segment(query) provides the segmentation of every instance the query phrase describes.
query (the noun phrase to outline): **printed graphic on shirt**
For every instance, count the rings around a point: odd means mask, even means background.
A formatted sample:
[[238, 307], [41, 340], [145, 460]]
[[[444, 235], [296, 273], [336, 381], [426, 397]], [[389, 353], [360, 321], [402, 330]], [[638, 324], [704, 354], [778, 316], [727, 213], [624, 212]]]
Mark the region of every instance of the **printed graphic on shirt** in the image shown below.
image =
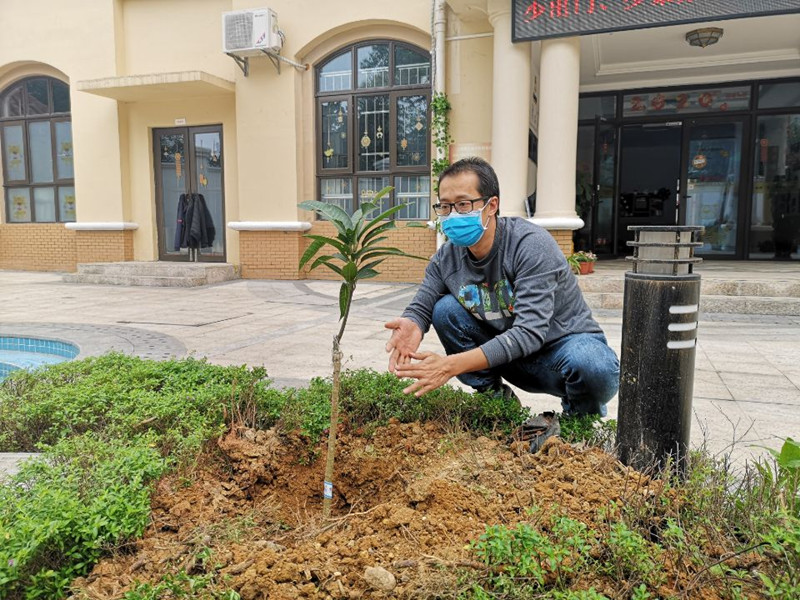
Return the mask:
[[491, 321], [513, 317], [515, 297], [509, 282], [503, 278], [490, 289], [488, 283], [472, 284], [461, 287], [458, 294], [458, 299], [461, 305], [477, 318], [487, 321]]

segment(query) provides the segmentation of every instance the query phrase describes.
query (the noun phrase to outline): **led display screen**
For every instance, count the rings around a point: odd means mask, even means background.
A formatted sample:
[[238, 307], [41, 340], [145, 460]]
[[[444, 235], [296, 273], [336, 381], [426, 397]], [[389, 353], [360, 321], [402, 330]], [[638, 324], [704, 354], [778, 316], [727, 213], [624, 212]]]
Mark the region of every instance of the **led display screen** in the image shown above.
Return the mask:
[[800, 13], [800, 0], [513, 0], [513, 41], [529, 41], [541, 39], [683, 24], [737, 18], [794, 13]]

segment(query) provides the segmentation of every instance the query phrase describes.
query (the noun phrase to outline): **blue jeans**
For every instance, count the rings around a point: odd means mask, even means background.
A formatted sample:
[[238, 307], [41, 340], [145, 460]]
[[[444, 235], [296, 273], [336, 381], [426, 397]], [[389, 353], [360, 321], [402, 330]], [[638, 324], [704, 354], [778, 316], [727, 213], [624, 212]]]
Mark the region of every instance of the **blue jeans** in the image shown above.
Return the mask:
[[[595, 414], [606, 415], [606, 404], [617, 393], [619, 385], [619, 361], [602, 333], [583, 333], [568, 335], [544, 345], [538, 352], [497, 367], [462, 374], [457, 377], [463, 383], [481, 391], [497, 388], [503, 379], [528, 392], [549, 394], [561, 398], [563, 411], [568, 414]], [[433, 325], [448, 355], [475, 349], [499, 333], [473, 316], [451, 295], [445, 295], [435, 305], [432, 318]]]

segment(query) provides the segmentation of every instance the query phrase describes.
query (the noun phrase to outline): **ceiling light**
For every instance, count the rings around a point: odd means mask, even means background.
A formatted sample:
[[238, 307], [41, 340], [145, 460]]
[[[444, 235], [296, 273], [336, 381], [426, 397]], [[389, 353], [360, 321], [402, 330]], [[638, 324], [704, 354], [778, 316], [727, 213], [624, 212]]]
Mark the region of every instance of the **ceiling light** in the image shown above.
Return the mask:
[[685, 37], [688, 43], [693, 46], [697, 46], [704, 48], [710, 45], [717, 43], [723, 34], [723, 29], [714, 27], [710, 27], [693, 30], [687, 33]]

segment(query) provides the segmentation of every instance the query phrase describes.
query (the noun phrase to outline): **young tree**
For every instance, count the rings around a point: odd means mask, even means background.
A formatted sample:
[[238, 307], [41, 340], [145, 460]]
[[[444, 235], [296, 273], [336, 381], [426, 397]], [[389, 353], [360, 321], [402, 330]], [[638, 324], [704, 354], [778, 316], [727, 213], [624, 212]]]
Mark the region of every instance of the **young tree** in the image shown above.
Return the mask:
[[[392, 190], [391, 186], [378, 191], [371, 201], [361, 203], [360, 208], [350, 216], [338, 206], [318, 201], [307, 201], [300, 204], [300, 208], [316, 212], [331, 222], [337, 232], [336, 238], [310, 234], [304, 236], [313, 240], [301, 258], [299, 265], [301, 269], [315, 257], [309, 271], [324, 265], [343, 279], [339, 294], [339, 331], [333, 338], [332, 352], [333, 372], [333, 382], [331, 400], [331, 413], [324, 482], [323, 515], [327, 520], [330, 514], [333, 491], [333, 472], [339, 412], [340, 377], [342, 354], [340, 348], [357, 282], [378, 276], [376, 268], [390, 256], [398, 256], [423, 260], [428, 259], [409, 254], [397, 248], [380, 245], [388, 238], [383, 234], [396, 227], [396, 221], [388, 219], [407, 205], [397, 205], [373, 218], [368, 217], [378, 208], [378, 201]], [[333, 254], [316, 256], [326, 245], [337, 251]]]

